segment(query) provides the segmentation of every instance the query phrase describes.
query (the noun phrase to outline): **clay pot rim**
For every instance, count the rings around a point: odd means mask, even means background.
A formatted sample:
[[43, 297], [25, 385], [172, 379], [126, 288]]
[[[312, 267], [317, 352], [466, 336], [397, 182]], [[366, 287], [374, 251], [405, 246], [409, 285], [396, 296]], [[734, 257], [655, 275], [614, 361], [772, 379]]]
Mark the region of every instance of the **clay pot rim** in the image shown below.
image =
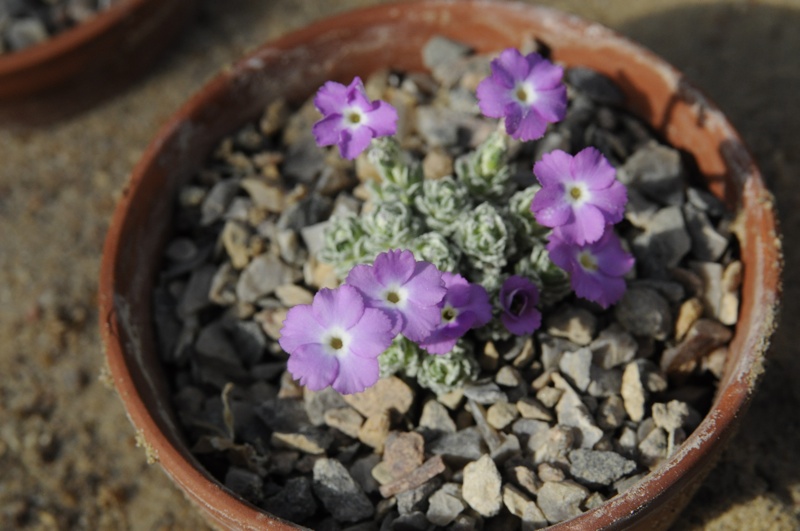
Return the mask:
[[[647, 513], [658, 507], [653, 502], [661, 492], [690, 480], [702, 467], [697, 465], [727, 439], [732, 424], [745, 410], [762, 367], [763, 357], [776, 324], [780, 290], [781, 251], [771, 194], [765, 188], [759, 171], [734, 128], [715, 105], [690, 83], [685, 82], [680, 72], [653, 52], [602, 25], [547, 7], [482, 0], [460, 0], [465, 4], [538, 13], [574, 31], [588, 32], [650, 67], [701, 102], [706, 116], [743, 148], [732, 157], [733, 174], [742, 179], [741, 195], [752, 201], [767, 201], [766, 222], [775, 236], [776, 254], [775, 277], [761, 282], [775, 288], [760, 294], [755, 304], [764, 312], [759, 329], [747, 333], [742, 348], [747, 349], [734, 371], [738, 374], [716, 398], [711, 409], [677, 452], [634, 486], [597, 507], [568, 521], [552, 525], [552, 530], [576, 527], [615, 529], [631, 524], [626, 517], [639, 513]], [[147, 408], [131, 378], [112, 316], [116, 315], [114, 286], [117, 249], [123, 245], [121, 229], [139, 185], [150, 167], [158, 164], [159, 150], [168, 139], [180, 134], [181, 124], [188, 121], [219, 94], [242, 72], [256, 68], [260, 57], [300, 45], [321, 30], [347, 29], [349, 17], [355, 14], [362, 18], [399, 18], [412, 2], [365, 7], [328, 17], [266, 43], [209, 81], [176, 112], [159, 131], [134, 169], [128, 186], [114, 213], [103, 252], [100, 286], [100, 316], [102, 333], [109, 365], [116, 387], [125, 404], [127, 414], [139, 433], [144, 434], [146, 441], [169, 476], [197, 503], [214, 515], [239, 518], [242, 528], [268, 527], [274, 529], [295, 529], [295, 524], [290, 524], [264, 512], [225, 488], [198, 469], [173, 446]], [[451, 0], [417, 0], [427, 5], [451, 5], [459, 3]], [[216, 497], [218, 503], [212, 507], [207, 501]]]
[[98, 12], [88, 20], [64, 31], [56, 34], [42, 42], [24, 49], [0, 54], [0, 76], [22, 71], [35, 67], [40, 64], [55, 60], [75, 49], [95, 39], [101, 34], [111, 31], [125, 20], [129, 15], [137, 10], [143, 5], [161, 0], [122, 0], [106, 9]]

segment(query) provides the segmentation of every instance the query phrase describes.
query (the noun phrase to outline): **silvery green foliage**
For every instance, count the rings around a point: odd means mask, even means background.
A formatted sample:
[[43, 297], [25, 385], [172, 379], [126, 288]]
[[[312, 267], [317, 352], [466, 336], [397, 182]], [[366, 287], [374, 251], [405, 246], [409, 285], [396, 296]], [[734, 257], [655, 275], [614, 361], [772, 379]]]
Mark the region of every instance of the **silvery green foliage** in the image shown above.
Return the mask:
[[417, 260], [423, 260], [431, 263], [437, 267], [440, 271], [458, 272], [461, 257], [461, 253], [460, 249], [449, 242], [445, 236], [438, 232], [428, 232], [416, 238], [413, 243], [411, 249]]
[[364, 246], [372, 259], [381, 252], [391, 249], [406, 248], [410, 247], [415, 237], [422, 233], [422, 222], [405, 203], [399, 201], [377, 202], [371, 212], [362, 215], [362, 225], [366, 236]]
[[572, 290], [568, 273], [556, 266], [550, 259], [543, 240], [533, 244], [530, 254], [521, 258], [515, 265], [514, 273], [529, 278], [540, 288], [540, 304], [544, 306], [552, 305], [567, 296]]
[[457, 159], [455, 163], [455, 171], [458, 178], [476, 199], [501, 200], [511, 194], [511, 174], [508, 164], [508, 155], [507, 136], [498, 132], [494, 132], [474, 151]]
[[459, 340], [450, 352], [444, 355], [424, 355], [416, 375], [416, 379], [420, 385], [433, 391], [438, 395], [444, 394], [475, 380], [479, 373], [479, 366], [474, 356], [472, 344], [466, 341]]
[[419, 348], [417, 344], [400, 335], [393, 342], [388, 349], [381, 354], [378, 359], [380, 368], [380, 376], [385, 377], [393, 374], [400, 373], [410, 377], [416, 377], [420, 364], [421, 356], [427, 355]]
[[510, 215], [509, 218], [515, 228], [515, 234], [519, 244], [522, 247], [527, 247], [546, 236], [550, 229], [542, 226], [537, 223], [530, 207], [536, 192], [542, 188], [538, 185], [532, 185], [527, 188], [518, 191], [511, 196], [508, 207]]
[[425, 218], [425, 222], [428, 227], [446, 236], [450, 236], [455, 229], [457, 221], [460, 215], [471, 208], [472, 200], [465, 186], [461, 181], [457, 181], [448, 175], [440, 179], [423, 181], [422, 193], [415, 197], [415, 207]]
[[459, 218], [453, 238], [456, 243], [461, 249], [468, 261], [470, 267], [476, 270], [499, 270], [507, 264], [508, 257], [512, 255], [514, 250], [512, 229], [506, 222], [500, 210], [488, 202], [484, 202], [477, 206], [474, 210], [465, 212]]
[[365, 245], [367, 239], [364, 237], [366, 233], [362, 224], [361, 218], [353, 215], [335, 216], [330, 219], [330, 223], [325, 233], [325, 245], [319, 256], [319, 260], [333, 265], [338, 276], [344, 278], [354, 265], [364, 262], [368, 257]]
[[374, 164], [381, 177], [381, 183], [370, 183], [370, 191], [377, 200], [384, 201], [399, 201], [407, 205], [411, 204], [423, 185], [423, 174], [421, 166], [418, 162], [409, 160], [393, 137], [381, 137], [373, 140], [368, 153], [369, 160]]

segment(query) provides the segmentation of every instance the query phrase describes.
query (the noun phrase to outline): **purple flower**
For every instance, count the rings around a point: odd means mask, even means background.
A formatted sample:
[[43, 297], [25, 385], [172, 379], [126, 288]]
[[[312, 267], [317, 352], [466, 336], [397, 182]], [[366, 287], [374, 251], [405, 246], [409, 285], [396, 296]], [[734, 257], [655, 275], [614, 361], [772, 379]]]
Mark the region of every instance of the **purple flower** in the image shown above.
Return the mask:
[[598, 241], [603, 236], [606, 226], [618, 222], [622, 219], [627, 198], [626, 188], [615, 178], [616, 171], [596, 148], [588, 147], [573, 157], [560, 149], [545, 155], [534, 165], [533, 171], [543, 187], [534, 196], [531, 207], [539, 224], [551, 228], [560, 240], [581, 245]]
[[381, 309], [388, 313], [393, 320], [395, 333], [401, 333], [410, 340], [418, 342], [426, 338], [440, 323], [440, 310], [438, 306], [446, 292], [440, 271], [430, 263], [422, 261], [416, 261], [412, 252], [408, 250], [392, 250], [379, 254], [372, 265], [356, 265], [348, 274], [346, 283], [358, 289], [363, 295], [368, 306]]
[[397, 112], [393, 106], [381, 100], [371, 101], [367, 98], [364, 87], [360, 78], [356, 76], [349, 86], [330, 81], [325, 83], [319, 90], [314, 100], [315, 107], [323, 114], [323, 118], [314, 125], [312, 131], [319, 146], [338, 145], [342, 158], [353, 159], [367, 148], [372, 138], [392, 135], [396, 132]]
[[569, 273], [572, 287], [578, 296], [595, 302], [606, 308], [620, 300], [626, 289], [625, 281], [622, 277], [634, 266], [634, 258], [623, 249], [619, 239], [613, 230], [608, 230], [598, 242], [580, 246], [567, 242], [553, 234], [547, 246], [552, 262]]
[[351, 286], [344, 285], [334, 290], [323, 288], [317, 292], [311, 305], [297, 305], [290, 309], [283, 324], [279, 344], [289, 355], [287, 366], [290, 373], [303, 385], [312, 390], [320, 390], [330, 385], [336, 390], [345, 394], [360, 392], [375, 384], [379, 377], [378, 357], [391, 343], [393, 339], [391, 319], [381, 310], [366, 307], [361, 294]]
[[539, 299], [538, 287], [525, 277], [514, 275], [506, 279], [500, 290], [499, 297], [502, 310], [501, 319], [504, 326], [512, 333], [516, 335], [522, 335], [529, 334], [539, 328], [542, 316], [536, 305]]
[[441, 319], [437, 328], [425, 339], [419, 345], [432, 354], [445, 354], [451, 351], [458, 339], [464, 335], [468, 330], [482, 326], [488, 323], [492, 317], [492, 308], [487, 291], [480, 285], [470, 284], [462, 275], [444, 272], [442, 278], [447, 291], [439, 306]]
[[562, 120], [566, 116], [567, 96], [566, 86], [562, 83], [563, 69], [535, 53], [523, 57], [517, 49], [507, 49], [491, 62], [492, 74], [479, 84], [476, 91], [480, 110], [484, 115], [494, 118], [505, 118], [506, 132], [514, 138], [525, 141], [538, 139], [543, 136], [548, 124]]

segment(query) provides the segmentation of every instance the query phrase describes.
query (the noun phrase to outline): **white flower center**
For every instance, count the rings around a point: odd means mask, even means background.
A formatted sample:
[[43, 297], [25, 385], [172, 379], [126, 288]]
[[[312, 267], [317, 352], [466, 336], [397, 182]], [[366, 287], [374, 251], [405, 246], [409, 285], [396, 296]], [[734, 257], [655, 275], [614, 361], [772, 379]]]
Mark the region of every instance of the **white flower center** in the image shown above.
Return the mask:
[[567, 202], [576, 205], [585, 202], [591, 196], [583, 183], [573, 182], [565, 186], [565, 194]]
[[388, 304], [388, 306], [403, 307], [406, 300], [407, 296], [407, 290], [400, 286], [389, 286], [383, 294], [383, 298]]
[[358, 127], [365, 124], [366, 120], [366, 114], [362, 110], [357, 107], [349, 107], [344, 110], [342, 114], [345, 127], [353, 128]]
[[588, 251], [584, 250], [579, 253], [578, 257], [578, 261], [583, 268], [588, 271], [598, 271], [598, 266], [596, 258]]
[[459, 314], [458, 310], [453, 307], [449, 305], [445, 305], [441, 311], [441, 317], [443, 322], [448, 323], [454, 322]]
[[513, 91], [513, 99], [519, 104], [527, 107], [533, 104], [537, 98], [537, 94], [530, 83], [526, 82], [520, 82], [515, 87]]
[[327, 354], [336, 357], [341, 355], [348, 351], [348, 347], [350, 339], [349, 334], [343, 329], [336, 328], [328, 330], [321, 340], [323, 347]]

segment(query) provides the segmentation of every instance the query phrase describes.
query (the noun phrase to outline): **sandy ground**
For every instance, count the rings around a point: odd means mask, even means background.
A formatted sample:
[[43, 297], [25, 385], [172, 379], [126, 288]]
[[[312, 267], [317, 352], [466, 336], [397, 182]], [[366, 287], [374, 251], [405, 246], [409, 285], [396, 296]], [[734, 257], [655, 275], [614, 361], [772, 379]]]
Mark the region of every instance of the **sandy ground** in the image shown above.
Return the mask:
[[[375, 2], [368, 0], [325, 1], [301, 0], [203, 0], [201, 13], [193, 27], [148, 76], [131, 89], [79, 117], [50, 128], [25, 132], [0, 131], [0, 396], [0, 529], [196, 529], [204, 527], [194, 510], [157, 466], [147, 465], [117, 397], [99, 379], [104, 364], [97, 324], [96, 289], [102, 242], [113, 207], [130, 170], [161, 123], [215, 72], [260, 43], [330, 13]], [[765, 378], [738, 435], [678, 523], [675, 529], [800, 530], [800, 347], [795, 340], [792, 319], [800, 310], [800, 181], [800, 77], [800, 1], [600, 0], [542, 1], [608, 25], [653, 49], [685, 72], [715, 100], [745, 137], [778, 199], [785, 247], [785, 292], [781, 325], [774, 339]]]

